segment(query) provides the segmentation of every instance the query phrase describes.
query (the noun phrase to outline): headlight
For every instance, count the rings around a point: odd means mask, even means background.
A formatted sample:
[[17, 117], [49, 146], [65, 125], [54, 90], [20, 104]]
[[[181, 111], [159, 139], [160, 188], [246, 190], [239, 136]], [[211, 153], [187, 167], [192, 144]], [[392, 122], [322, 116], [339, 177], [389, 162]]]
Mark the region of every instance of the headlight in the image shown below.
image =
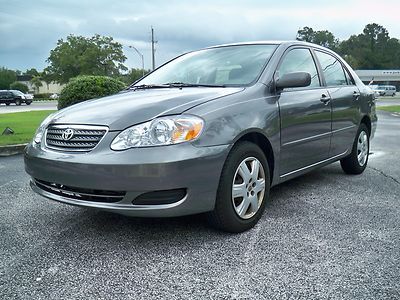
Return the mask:
[[44, 133], [46, 128], [52, 119], [55, 113], [53, 113], [46, 117], [45, 119], [40, 125], [36, 131], [34, 138], [34, 142], [38, 144], [41, 143], [43, 136]]
[[135, 147], [146, 147], [167, 145], [180, 143], [195, 140], [201, 133], [205, 122], [200, 118], [195, 116], [172, 116], [168, 117], [160, 117], [148, 122], [133, 126], [126, 129], [116, 136], [111, 144], [111, 150], [123, 150]]

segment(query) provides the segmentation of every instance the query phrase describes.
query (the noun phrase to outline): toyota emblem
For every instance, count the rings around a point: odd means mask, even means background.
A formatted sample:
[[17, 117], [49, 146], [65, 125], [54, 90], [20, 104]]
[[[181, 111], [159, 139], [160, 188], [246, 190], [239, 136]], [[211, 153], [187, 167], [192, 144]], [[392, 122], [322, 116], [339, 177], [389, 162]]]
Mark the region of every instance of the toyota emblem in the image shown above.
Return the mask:
[[62, 135], [62, 139], [65, 141], [71, 140], [74, 135], [74, 130], [70, 128], [67, 128], [67, 129], [63, 131]]

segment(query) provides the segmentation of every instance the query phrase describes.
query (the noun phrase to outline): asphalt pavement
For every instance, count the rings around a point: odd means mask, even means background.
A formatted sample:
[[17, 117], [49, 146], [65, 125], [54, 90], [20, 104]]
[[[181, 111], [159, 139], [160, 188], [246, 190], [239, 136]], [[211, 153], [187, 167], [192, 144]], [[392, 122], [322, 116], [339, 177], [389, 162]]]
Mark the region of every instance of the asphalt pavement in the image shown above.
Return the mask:
[[372, 144], [371, 155], [368, 167], [362, 175], [356, 176], [345, 175], [336, 163], [273, 188], [265, 213], [256, 228], [241, 234], [226, 234], [209, 228], [201, 215], [170, 219], [143, 219], [123, 217], [109, 213], [64, 205], [42, 198], [31, 191], [23, 167], [23, 156], [0, 158], [0, 299], [364, 299], [400, 299], [400, 118], [380, 111], [378, 130]]
[[35, 101], [30, 104], [31, 105], [22, 104], [18, 106], [14, 104], [9, 104], [11, 105], [7, 106], [4, 104], [0, 104], [0, 114], [9, 113], [21, 112], [28, 111], [49, 110], [56, 110], [57, 108], [57, 101]]

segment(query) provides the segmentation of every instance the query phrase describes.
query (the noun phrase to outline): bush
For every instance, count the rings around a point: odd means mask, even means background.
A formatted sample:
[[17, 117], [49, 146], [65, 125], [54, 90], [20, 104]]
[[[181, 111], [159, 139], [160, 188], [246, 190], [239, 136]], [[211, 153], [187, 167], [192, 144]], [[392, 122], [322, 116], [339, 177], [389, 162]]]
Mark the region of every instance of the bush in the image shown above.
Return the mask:
[[34, 94], [34, 99], [49, 99], [52, 94], [53, 93], [36, 93], [38, 94]]
[[58, 101], [58, 110], [80, 102], [91, 99], [96, 98], [102, 97], [114, 94], [124, 89], [126, 84], [116, 79], [105, 76], [79, 76], [74, 78], [70, 79], [69, 83], [65, 86], [61, 92], [60, 97]]
[[27, 93], [29, 89], [28, 86], [21, 82], [16, 81], [10, 84], [10, 90], [18, 90], [22, 92], [23, 93]]

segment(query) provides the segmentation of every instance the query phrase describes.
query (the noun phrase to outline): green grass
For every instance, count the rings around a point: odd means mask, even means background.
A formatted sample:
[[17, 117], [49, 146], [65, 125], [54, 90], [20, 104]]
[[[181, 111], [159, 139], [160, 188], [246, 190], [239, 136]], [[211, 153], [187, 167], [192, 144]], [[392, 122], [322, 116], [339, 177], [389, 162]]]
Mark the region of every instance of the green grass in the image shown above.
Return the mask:
[[[52, 110], [45, 110], [41, 111], [32, 111], [16, 113], [12, 113], [0, 114], [0, 142], [0, 146], [26, 143], [31, 141], [36, 130], [40, 124], [49, 114], [53, 112]], [[1, 135], [6, 127], [10, 127], [14, 131], [14, 135]]]
[[383, 106], [377, 107], [377, 109], [386, 111], [391, 112], [399, 112], [400, 114], [400, 105], [394, 105], [392, 106]]

